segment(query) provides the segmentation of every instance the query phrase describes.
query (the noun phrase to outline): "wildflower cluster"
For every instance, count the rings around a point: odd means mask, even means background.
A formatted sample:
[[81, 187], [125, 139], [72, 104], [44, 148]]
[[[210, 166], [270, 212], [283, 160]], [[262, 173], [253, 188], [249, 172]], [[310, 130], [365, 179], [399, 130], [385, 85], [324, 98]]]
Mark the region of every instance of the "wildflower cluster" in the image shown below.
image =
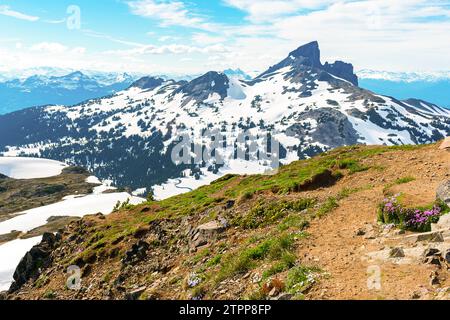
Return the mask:
[[405, 223], [407, 228], [409, 229], [421, 231], [428, 231], [429, 227], [433, 223], [438, 222], [440, 215], [441, 217], [442, 209], [436, 205], [430, 210], [424, 210], [426, 211], [418, 210], [408, 210], [406, 219]]
[[444, 206], [444, 204], [438, 202], [430, 209], [417, 209], [405, 208], [399, 203], [398, 199], [399, 195], [384, 199], [379, 208], [379, 218], [380, 222], [388, 224], [394, 224], [402, 228], [413, 231], [426, 232], [431, 230], [431, 224], [439, 221], [440, 216], [447, 212], [448, 207]]

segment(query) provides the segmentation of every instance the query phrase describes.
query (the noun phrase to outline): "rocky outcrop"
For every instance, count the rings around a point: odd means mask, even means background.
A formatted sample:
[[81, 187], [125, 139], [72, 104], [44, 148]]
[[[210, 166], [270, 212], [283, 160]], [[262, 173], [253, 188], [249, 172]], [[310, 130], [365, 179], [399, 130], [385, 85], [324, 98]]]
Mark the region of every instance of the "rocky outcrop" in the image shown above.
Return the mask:
[[314, 41], [309, 43], [298, 48], [290, 53], [289, 59], [293, 60], [298, 59], [296, 63], [312, 67], [322, 67], [320, 59], [320, 51], [318, 41]]
[[202, 102], [208, 99], [211, 95], [215, 93], [219, 95], [221, 99], [227, 98], [227, 93], [229, 86], [229, 79], [225, 74], [211, 71], [195, 79], [174, 91], [174, 94], [181, 93], [185, 95], [188, 99], [183, 102], [184, 105], [193, 99], [198, 102]]
[[228, 221], [222, 220], [220, 221], [212, 221], [199, 226], [196, 228], [189, 231], [188, 234], [190, 240], [190, 244], [191, 248], [197, 248], [206, 245], [212, 241], [218, 238], [220, 234], [224, 232], [228, 226]]
[[437, 192], [437, 199], [442, 201], [446, 203], [448, 205], [450, 205], [450, 180], [444, 182], [438, 187]]
[[150, 247], [150, 245], [146, 242], [141, 240], [136, 243], [132, 245], [131, 249], [129, 250], [125, 253], [125, 257], [121, 260], [124, 265], [130, 264], [134, 264], [138, 262], [143, 260], [147, 255], [147, 251]]
[[[344, 145], [352, 145], [357, 143], [359, 136], [346, 116], [339, 111], [331, 108], [320, 108], [322, 109], [310, 110], [299, 115], [297, 121], [303, 123], [302, 125], [297, 124], [292, 126], [287, 129], [286, 133], [288, 136], [303, 137], [307, 135], [311, 136], [314, 142], [318, 142], [322, 144], [330, 146], [330, 148], [335, 148]], [[316, 128], [311, 130], [307, 125], [306, 127], [304, 123], [312, 119], [316, 120], [317, 124]]]
[[[354, 71], [353, 64], [347, 63], [341, 61], [337, 61], [331, 64], [326, 62], [323, 66], [321, 62], [321, 55], [318, 42], [314, 41], [300, 47], [290, 53], [288, 57], [276, 65], [272, 66], [268, 70], [258, 77], [259, 78], [269, 75], [280, 69], [291, 65], [295, 70], [300, 71], [305, 69], [308, 70], [315, 69], [315, 71], [324, 71], [339, 78], [346, 80], [358, 87], [358, 78]], [[321, 77], [323, 81], [328, 81], [330, 77], [323, 73]], [[305, 78], [304, 74], [299, 78]]]
[[438, 230], [449, 231], [450, 229], [450, 214], [446, 214], [442, 216], [441, 216], [437, 224], [432, 224], [432, 231], [440, 231]]
[[151, 90], [156, 88], [160, 86], [164, 83], [164, 80], [162, 78], [148, 77], [143, 77], [132, 84], [131, 87], [136, 87], [138, 88]]
[[52, 261], [51, 255], [54, 249], [59, 245], [61, 238], [60, 234], [44, 233], [41, 243], [33, 247], [21, 260], [14, 273], [14, 281], [10, 288], [9, 292], [12, 293], [18, 290], [26, 283], [30, 280], [36, 280], [40, 275], [43, 269], [49, 266]]
[[348, 81], [350, 82], [356, 86], [358, 86], [358, 78], [356, 74], [354, 74], [354, 68], [352, 64], [343, 62], [341, 61], [336, 61], [335, 63], [331, 64], [330, 65], [327, 61], [324, 66], [324, 70], [331, 74]]

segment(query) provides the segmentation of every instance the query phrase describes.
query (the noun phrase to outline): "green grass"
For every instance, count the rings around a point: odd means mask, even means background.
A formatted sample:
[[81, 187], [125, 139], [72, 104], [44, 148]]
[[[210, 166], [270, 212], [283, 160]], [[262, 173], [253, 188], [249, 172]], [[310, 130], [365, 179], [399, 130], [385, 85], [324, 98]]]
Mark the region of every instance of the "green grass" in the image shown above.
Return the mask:
[[309, 219], [310, 219], [309, 215], [305, 215], [303, 214], [301, 215], [297, 213], [292, 213], [283, 219], [277, 227], [279, 231], [285, 231], [291, 229], [298, 230], [302, 230], [306, 229], [309, 225], [310, 224]]
[[201, 250], [197, 255], [194, 256], [190, 262], [190, 264], [195, 265], [199, 263], [201, 261], [207, 257], [211, 255], [211, 250], [208, 248]]
[[348, 169], [351, 174], [353, 174], [359, 172], [367, 171], [369, 168], [369, 167], [361, 165], [358, 160], [354, 159], [344, 159], [338, 161], [338, 165], [339, 169]]
[[319, 208], [317, 211], [316, 215], [319, 217], [321, 217], [329, 213], [335, 209], [339, 207], [338, 200], [334, 197], [329, 197]]
[[233, 225], [237, 225], [245, 229], [253, 229], [272, 224], [285, 217], [292, 212], [302, 212], [302, 211], [312, 207], [316, 201], [315, 199], [301, 199], [293, 201], [284, 200], [275, 202], [271, 201], [267, 202], [265, 200], [261, 200], [254, 205], [250, 211], [243, 216], [236, 217], [232, 222]]
[[255, 268], [265, 259], [271, 261], [280, 260], [284, 255], [292, 250], [295, 239], [292, 235], [286, 234], [274, 237], [265, 240], [255, 246], [242, 248], [236, 252], [229, 253], [221, 260], [220, 269], [216, 277], [216, 284], [224, 280], [232, 277], [238, 274], [243, 274]]
[[282, 256], [280, 261], [277, 262], [264, 272], [262, 276], [263, 280], [264, 280], [272, 276], [280, 273], [290, 269], [296, 264], [297, 257], [293, 254], [289, 252], [285, 252]]
[[286, 285], [286, 289], [289, 293], [294, 294], [300, 294], [304, 292], [314, 281], [312, 275], [312, 274], [320, 271], [316, 268], [309, 268], [301, 266], [293, 267], [289, 272], [287, 276]]
[[48, 290], [43, 294], [43, 298], [46, 299], [51, 300], [56, 298], [56, 293], [52, 290]]
[[416, 178], [409, 176], [401, 178], [400, 178], [395, 181], [395, 184], [399, 185], [408, 183], [416, 180]]
[[215, 256], [209, 260], [208, 261], [206, 264], [206, 267], [210, 267], [209, 268], [213, 267], [217, 265], [221, 262], [223, 254], [219, 254]]
[[[414, 150], [421, 147], [417, 146], [399, 146], [395, 147], [377, 146], [373, 147], [359, 146], [338, 148], [310, 159], [293, 162], [292, 164], [280, 167], [276, 175], [253, 175], [247, 176], [227, 175], [206, 186], [199, 188], [191, 192], [160, 201], [149, 201], [146, 205], [153, 205], [158, 207], [157, 214], [143, 215], [142, 223], [147, 223], [162, 216], [172, 218], [194, 214], [208, 210], [229, 200], [240, 200], [245, 201], [250, 199], [262, 192], [269, 191], [279, 194], [286, 194], [296, 189], [301, 185], [318, 175], [330, 170], [336, 175], [340, 167], [348, 169], [350, 173], [355, 173], [369, 169], [359, 163], [364, 159], [369, 158], [375, 155], [398, 150]], [[224, 193], [218, 197], [216, 193]]]
[[365, 186], [357, 188], [345, 188], [340, 191], [337, 196], [337, 200], [341, 200], [347, 198], [353, 194], [363, 191], [373, 189], [374, 186], [370, 184]]

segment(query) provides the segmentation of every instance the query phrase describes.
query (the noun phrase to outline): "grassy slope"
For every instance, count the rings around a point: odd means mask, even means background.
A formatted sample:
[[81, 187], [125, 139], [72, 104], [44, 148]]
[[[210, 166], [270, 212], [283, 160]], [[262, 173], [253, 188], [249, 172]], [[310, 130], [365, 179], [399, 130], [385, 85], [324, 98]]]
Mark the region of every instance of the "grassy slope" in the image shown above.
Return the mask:
[[[275, 175], [227, 176], [197, 190], [162, 201], [146, 203], [135, 207], [126, 206], [103, 221], [97, 217], [85, 218], [81, 223], [71, 224], [63, 237], [77, 240], [67, 241], [55, 256], [55, 267], [29, 287], [31, 297], [42, 298], [50, 292], [52, 297], [63, 298], [79, 298], [83, 296], [94, 298], [123, 298], [126, 292], [138, 286], [145, 286], [146, 290], [140, 298], [265, 298], [272, 290], [287, 292], [301, 299], [303, 293], [313, 282], [314, 274], [320, 273], [320, 267], [313, 265], [302, 265], [300, 259], [295, 254], [299, 241], [308, 235], [307, 230], [310, 220], [326, 215], [339, 206], [339, 202], [354, 193], [372, 188], [370, 185], [343, 189], [337, 194], [310, 198], [306, 191], [325, 187], [343, 177], [370, 170], [383, 170], [383, 163], [372, 167], [364, 165], [365, 160], [379, 154], [400, 152], [422, 148], [413, 146], [388, 147], [381, 146], [373, 147], [354, 146], [341, 148], [308, 160], [299, 161], [283, 167]], [[218, 218], [225, 217], [231, 226], [223, 235], [206, 247], [194, 251], [190, 247], [186, 229]], [[83, 268], [84, 277], [97, 289], [81, 295], [64, 289], [64, 267], [75, 263]], [[128, 249], [139, 240], [144, 240], [151, 245], [148, 256], [136, 265], [125, 266], [120, 262]], [[258, 270], [261, 274], [258, 279], [248, 278], [251, 270]], [[232, 208], [226, 209], [225, 205], [231, 201], [235, 203]], [[193, 287], [192, 282], [201, 282]], [[110, 294], [105, 296], [105, 287]]]

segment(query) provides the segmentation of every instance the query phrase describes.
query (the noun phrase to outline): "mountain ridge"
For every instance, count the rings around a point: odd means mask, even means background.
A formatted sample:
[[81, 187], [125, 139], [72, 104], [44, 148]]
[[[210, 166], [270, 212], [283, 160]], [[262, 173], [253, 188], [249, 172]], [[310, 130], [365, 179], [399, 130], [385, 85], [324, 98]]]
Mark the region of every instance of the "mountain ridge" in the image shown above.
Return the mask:
[[[227, 173], [237, 172], [260, 173], [268, 169], [264, 161], [248, 162], [233, 158], [237, 150], [238, 131], [269, 132], [280, 142], [281, 163], [285, 164], [297, 159], [303, 159], [339, 146], [358, 143], [395, 145], [432, 143], [450, 134], [450, 111], [433, 105], [401, 101], [391, 97], [378, 95], [355, 85], [357, 81], [352, 65], [345, 62], [321, 63], [318, 42], [312, 42], [292, 51], [288, 57], [250, 81], [227, 77], [224, 73], [211, 71], [190, 81], [176, 81], [152, 77], [142, 78], [126, 89], [111, 96], [92, 100], [71, 107], [51, 106], [30, 109], [0, 117], [0, 149], [4, 155], [32, 155], [55, 159], [86, 167], [102, 179], [112, 180], [118, 185], [154, 190], [167, 196], [208, 183]], [[193, 137], [202, 140], [201, 134], [209, 129], [225, 133], [228, 147], [224, 152], [229, 158], [221, 165], [212, 160], [192, 164], [177, 164], [170, 158], [180, 136], [187, 132]]]
[[125, 89], [135, 80], [135, 76], [125, 73], [100, 73], [77, 71], [71, 71], [61, 75], [56, 72], [59, 75], [46, 74], [35, 74], [24, 78], [16, 77], [3, 79], [0, 83], [0, 94], [3, 99], [0, 109], [0, 114], [11, 112], [29, 107], [44, 105], [55, 104], [73, 105], [91, 99], [106, 96]]

